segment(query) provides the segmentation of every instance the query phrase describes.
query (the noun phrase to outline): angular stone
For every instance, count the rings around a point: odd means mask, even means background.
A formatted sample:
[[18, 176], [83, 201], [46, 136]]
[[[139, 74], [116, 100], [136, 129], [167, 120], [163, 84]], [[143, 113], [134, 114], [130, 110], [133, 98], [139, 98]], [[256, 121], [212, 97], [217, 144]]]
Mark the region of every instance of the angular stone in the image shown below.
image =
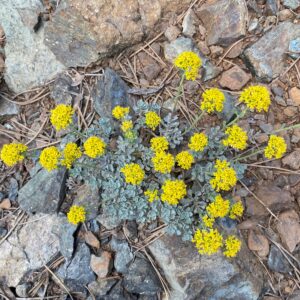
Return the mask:
[[289, 46], [290, 41], [294, 39], [300, 35], [300, 25], [287, 22], [283, 22], [264, 35], [254, 44], [244, 51], [244, 56], [247, 64], [248, 64], [259, 79], [268, 82], [280, 75], [284, 71], [285, 67], [285, 56]]
[[251, 78], [251, 76], [245, 72], [239, 67], [238, 66], [234, 66], [234, 67], [222, 73], [222, 74], [221, 78], [219, 82], [222, 87], [227, 88], [231, 90], [239, 90], [247, 84], [247, 83]]
[[[293, 198], [289, 191], [283, 190], [276, 186], [271, 184], [264, 183], [260, 184], [255, 192], [256, 196], [270, 209], [275, 213], [288, 208], [292, 207]], [[251, 197], [252, 198], [246, 198], [247, 213], [253, 216], [261, 216], [268, 215], [268, 211], [264, 207], [259, 201]]]
[[265, 8], [267, 15], [276, 15], [278, 11], [278, 7], [277, 0], [267, 0], [266, 3], [266, 4]]
[[0, 96], [0, 120], [4, 118], [9, 117], [15, 115], [17, 115], [19, 112], [19, 107], [15, 104], [7, 101]]
[[190, 9], [186, 14], [183, 20], [182, 25], [183, 30], [182, 30], [184, 35], [185, 35], [192, 38], [195, 33], [196, 33], [196, 29], [195, 22], [196, 17], [193, 11], [193, 10]]
[[118, 105], [123, 106], [128, 106], [130, 102], [129, 95], [127, 91], [128, 87], [124, 81], [120, 78], [118, 74], [111, 69], [107, 68], [105, 70], [103, 78], [100, 79], [95, 86], [92, 92], [92, 94], [94, 101], [94, 109], [100, 116], [105, 117], [111, 118], [111, 112], [114, 107]]
[[275, 245], [271, 245], [271, 248], [270, 253], [268, 259], [268, 267], [273, 271], [283, 273], [288, 273], [292, 271], [292, 268], [287, 260], [282, 253]]
[[170, 26], [169, 26], [164, 33], [165, 36], [170, 42], [176, 39], [180, 34], [181, 33], [178, 27], [174, 25]]
[[299, 170], [300, 166], [300, 150], [298, 147], [297, 149], [282, 159], [283, 164], [286, 166], [288, 166], [294, 170]]
[[151, 265], [150, 262], [142, 258], [136, 257], [134, 261], [130, 266], [128, 270], [124, 277], [124, 285], [125, 289], [131, 293], [137, 294], [150, 295], [154, 295], [162, 290], [161, 284], [157, 275], [155, 271]]
[[95, 275], [90, 266], [91, 256], [89, 248], [83, 243], [78, 244], [78, 245], [73, 258], [70, 262], [66, 263], [58, 269], [56, 273], [65, 283], [72, 291], [78, 290], [80, 291], [85, 290], [83, 286], [95, 280]]
[[269, 252], [269, 243], [267, 238], [263, 235], [254, 231], [255, 230], [250, 230], [248, 238], [248, 245], [249, 249], [254, 251], [258, 251], [258, 254], [263, 257], [267, 256]]
[[[0, 260], [0, 278], [4, 278], [5, 282], [11, 287], [16, 287], [24, 276], [31, 271], [42, 267], [59, 253], [64, 248], [60, 239], [62, 236], [66, 239], [73, 245], [74, 240], [73, 235], [75, 228], [75, 226], [71, 232], [68, 228], [68, 223], [65, 217], [54, 215], [36, 214], [35, 216], [31, 216], [27, 221], [19, 230], [14, 232], [7, 240], [2, 243], [0, 247], [1, 251]], [[60, 228], [61, 237], [56, 234], [58, 225]]]
[[114, 262], [114, 266], [117, 272], [124, 274], [127, 273], [129, 264], [133, 259], [134, 257], [126, 240], [121, 240], [114, 237], [113, 237], [111, 241], [111, 249], [116, 252]]
[[171, 289], [170, 299], [174, 300], [211, 299], [233, 299], [254, 300], [258, 299], [264, 285], [264, 272], [258, 262], [251, 254], [247, 248], [243, 246], [240, 252], [236, 258], [229, 260], [220, 253], [211, 256], [199, 255], [194, 245], [190, 242], [183, 242], [180, 237], [163, 235], [163, 237], [148, 246], [155, 260], [163, 271]]
[[111, 253], [107, 251], [102, 251], [104, 252], [101, 252], [100, 256], [96, 256], [92, 254], [91, 259], [91, 263], [90, 261], [91, 268], [98, 277], [99, 278], [104, 278], [107, 276], [111, 269], [112, 263], [112, 257]]
[[279, 220], [277, 224], [277, 229], [279, 233], [281, 239], [284, 244], [291, 253], [294, 251], [298, 243], [300, 243], [300, 230], [299, 217], [295, 210], [291, 210], [284, 212], [279, 215]]
[[143, 52], [142, 52], [138, 54], [139, 61], [140, 61], [142, 65], [142, 69], [144, 73], [147, 80], [150, 81], [151, 81], [157, 77], [161, 71], [161, 67], [152, 57], [147, 54]]
[[283, 0], [283, 5], [287, 7], [288, 8], [295, 10], [299, 7], [300, 7], [300, 0]]
[[95, 189], [88, 185], [84, 185], [79, 188], [79, 189], [76, 194], [76, 198], [74, 200], [74, 204], [76, 205], [85, 207], [86, 213], [86, 220], [89, 220], [88, 221], [97, 217], [100, 204], [100, 200], [99, 191], [97, 188]]
[[192, 40], [189, 38], [180, 37], [175, 40], [171, 43], [165, 44], [164, 53], [166, 58], [169, 62], [173, 63], [174, 59], [181, 53], [185, 51], [192, 51], [198, 54], [202, 61], [202, 66], [199, 71], [200, 72], [201, 72], [202, 79], [203, 81], [207, 81], [211, 79], [216, 77], [221, 72], [220, 68], [215, 66], [210, 62], [208, 58], [204, 56], [194, 44]]
[[98, 250], [100, 247], [100, 242], [94, 234], [90, 231], [86, 231], [84, 235], [85, 242], [92, 247]]
[[36, 174], [19, 190], [18, 195], [18, 203], [22, 209], [29, 213], [53, 213], [57, 212], [63, 200], [65, 193], [65, 188], [66, 172], [65, 168], [61, 168], [50, 172], [43, 169]]
[[45, 42], [60, 61], [65, 65], [69, 67], [84, 66], [96, 61], [101, 57], [114, 55], [127, 47], [137, 43], [147, 36], [155, 32], [153, 28], [160, 18], [171, 12], [175, 13], [180, 12], [190, 4], [190, 0], [175, 0], [171, 1], [161, 0], [154, 0], [150, 2], [143, 0], [125, 0], [121, 1], [117, 0], [108, 1], [104, 0], [90, 0], [84, 1], [72, 0], [62, 2], [49, 22], [47, 22], [45, 30]]
[[43, 84], [51, 79], [65, 68], [63, 64], [59, 62], [47, 46], [43, 43], [44, 35], [44, 29], [42, 26], [36, 33], [33, 28], [37, 23], [39, 14], [45, 10], [40, 0], [24, 0], [22, 1], [5, 1], [1, 3], [0, 18], [0, 24], [3, 28], [6, 36], [5, 51], [6, 58], [5, 61], [5, 74], [4, 78], [10, 89], [17, 93], [22, 92], [34, 86]]
[[218, 44], [223, 46], [227, 46], [231, 44], [245, 35], [246, 33], [247, 7], [245, 1], [239, 0], [210, 0], [201, 6], [197, 13], [198, 17], [200, 18], [207, 30], [207, 42], [209, 46], [214, 44]]
[[291, 41], [289, 45], [289, 52], [293, 52], [289, 54], [291, 55], [290, 56], [296, 59], [300, 56], [300, 38], [296, 38], [296, 39]]
[[291, 88], [289, 92], [289, 96], [294, 103], [295, 105], [300, 107], [300, 89], [296, 87], [292, 87], [294, 88]]
[[[88, 287], [90, 291], [94, 296], [97, 299], [101, 297], [106, 295], [116, 283], [117, 281], [113, 279], [111, 279], [107, 280], [95, 281], [89, 284]], [[92, 300], [92, 298], [90, 299]]]

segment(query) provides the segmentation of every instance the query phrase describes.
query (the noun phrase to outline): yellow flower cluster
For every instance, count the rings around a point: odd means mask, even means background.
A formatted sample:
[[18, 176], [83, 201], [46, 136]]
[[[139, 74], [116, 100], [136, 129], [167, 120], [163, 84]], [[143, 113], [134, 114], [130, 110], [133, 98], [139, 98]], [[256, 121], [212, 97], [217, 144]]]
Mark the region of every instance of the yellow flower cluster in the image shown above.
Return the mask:
[[182, 151], [176, 155], [176, 159], [178, 166], [182, 168], [182, 169], [189, 170], [194, 162], [194, 158], [192, 154], [191, 154], [187, 151]]
[[204, 149], [208, 144], [208, 140], [207, 136], [203, 133], [196, 133], [191, 136], [188, 146], [191, 150], [198, 152], [203, 151]]
[[247, 134], [242, 128], [235, 124], [230, 127], [226, 129], [225, 134], [227, 134], [228, 135], [226, 139], [223, 140], [223, 145], [225, 146], [229, 146], [237, 150], [244, 150], [247, 146], [247, 142], [248, 138]]
[[154, 152], [162, 152], [167, 150], [169, 146], [168, 140], [164, 137], [155, 137], [150, 140], [151, 148]]
[[232, 219], [237, 219], [237, 218], [242, 216], [243, 215], [244, 209], [243, 205], [240, 201], [235, 203], [234, 203], [231, 208], [229, 213], [229, 217]]
[[234, 236], [232, 235], [225, 240], [225, 250], [223, 253], [226, 257], [231, 258], [231, 257], [235, 257], [240, 250], [241, 246], [241, 241]]
[[235, 171], [226, 160], [219, 160], [219, 158], [216, 162], [215, 166], [214, 166], [216, 170], [213, 174], [214, 178], [213, 177], [210, 181], [211, 186], [218, 192], [221, 190], [228, 191], [236, 184], [237, 180], [236, 173]]
[[148, 197], [148, 201], [151, 203], [156, 200], [159, 200], [158, 192], [159, 191], [155, 189], [153, 190], [148, 189], [148, 191], [147, 189], [144, 193], [146, 197], [147, 196]]
[[73, 224], [76, 225], [79, 223], [83, 223], [85, 221], [86, 217], [86, 213], [85, 208], [81, 206], [73, 205], [70, 209], [67, 215], [68, 221]]
[[222, 111], [224, 106], [225, 96], [219, 89], [215, 88], [211, 88], [204, 91], [202, 95], [203, 100], [201, 103], [201, 108], [202, 110], [207, 112], [208, 113], [217, 112], [221, 112]]
[[273, 135], [271, 135], [269, 139], [268, 144], [264, 151], [264, 153], [265, 157], [271, 159], [271, 158], [275, 158], [277, 159], [281, 158], [286, 151], [287, 150], [287, 146], [285, 140], [281, 137]]
[[60, 130], [65, 129], [72, 123], [72, 117], [74, 113], [74, 111], [72, 107], [68, 105], [60, 104], [59, 104], [52, 110], [51, 111], [50, 119], [51, 123], [55, 128], [56, 130]]
[[186, 184], [181, 180], [166, 180], [163, 185], [162, 188], [163, 193], [161, 195], [161, 201], [166, 202], [171, 205], [177, 205], [182, 198], [186, 196], [187, 193], [186, 188]]
[[121, 130], [125, 133], [129, 132], [133, 127], [133, 122], [130, 120], [125, 120], [127, 121], [123, 121], [121, 125]]
[[202, 230], [198, 229], [195, 233], [192, 242], [196, 244], [195, 245], [198, 250], [199, 253], [202, 254], [211, 255], [217, 252], [222, 247], [223, 243], [223, 238], [221, 234], [219, 233], [217, 229], [213, 229], [205, 230], [207, 229]]
[[59, 160], [59, 159], [61, 155], [59, 151], [55, 146], [51, 146], [42, 150], [39, 160], [41, 165], [48, 171], [50, 172], [51, 171], [58, 168]]
[[65, 166], [68, 169], [70, 169], [75, 161], [81, 157], [82, 155], [82, 153], [79, 146], [75, 143], [71, 143], [73, 142], [67, 144], [63, 151], [63, 159], [61, 163], [61, 165]]
[[206, 227], [211, 228], [213, 227], [215, 220], [214, 218], [210, 217], [207, 215], [205, 215], [202, 219], [202, 221]]
[[133, 185], [139, 185], [143, 181], [145, 174], [144, 170], [138, 164], [134, 163], [129, 163], [131, 164], [126, 164], [122, 169], [121, 167], [121, 172], [124, 174], [126, 183], [132, 184]]
[[161, 119], [157, 113], [152, 111], [145, 113], [145, 123], [147, 127], [153, 130], [155, 130], [159, 125], [161, 121]]
[[112, 110], [112, 114], [115, 119], [119, 120], [123, 118], [129, 113], [130, 109], [129, 107], [125, 107], [117, 106]]
[[152, 157], [152, 161], [154, 168], [155, 171], [165, 174], [171, 172], [173, 167], [174, 167], [175, 163], [174, 157], [169, 153], [164, 152], [160, 151], [161, 152], [156, 152], [154, 156]]
[[0, 155], [1, 159], [6, 165], [10, 167], [21, 161], [25, 158], [24, 154], [27, 150], [29, 148], [25, 145], [20, 143], [11, 143], [9, 144], [5, 144], [1, 150], [1, 154]]
[[106, 145], [104, 141], [100, 138], [95, 136], [91, 136], [86, 140], [84, 144], [85, 154], [90, 157], [93, 158], [95, 158], [99, 156], [102, 156], [105, 152]]
[[240, 102], [244, 102], [248, 108], [252, 110], [256, 110], [259, 112], [263, 111], [263, 110], [267, 112], [271, 102], [270, 95], [270, 94], [267, 88], [263, 86], [250, 86], [242, 91], [242, 92], [239, 99]]
[[202, 64], [202, 62], [199, 56], [195, 53], [191, 51], [185, 51], [178, 55], [174, 62], [174, 65], [184, 71], [185, 77], [188, 80], [195, 80], [198, 74], [198, 71]]
[[230, 206], [230, 201], [228, 200], [224, 200], [221, 195], [217, 195], [215, 198], [215, 201], [209, 204], [206, 209], [210, 217], [213, 218], [225, 217], [229, 212]]

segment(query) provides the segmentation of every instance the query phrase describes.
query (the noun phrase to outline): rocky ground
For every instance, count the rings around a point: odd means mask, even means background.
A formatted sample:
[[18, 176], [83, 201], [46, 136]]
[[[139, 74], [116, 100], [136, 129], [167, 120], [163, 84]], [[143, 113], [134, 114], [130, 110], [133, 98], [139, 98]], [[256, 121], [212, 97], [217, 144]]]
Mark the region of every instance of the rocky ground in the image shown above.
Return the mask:
[[[21, 141], [31, 148], [40, 149], [46, 146], [59, 144], [65, 134], [57, 135], [51, 128], [47, 111], [58, 103], [71, 103], [79, 108], [82, 116], [77, 121], [83, 131], [100, 115], [109, 114], [113, 105], [134, 101], [139, 98], [160, 103], [166, 108], [173, 107], [172, 99], [180, 78], [172, 65], [173, 58], [182, 51], [191, 50], [197, 52], [203, 60], [200, 80], [186, 83], [184, 100], [179, 106], [180, 115], [190, 121], [194, 117], [201, 91], [208, 87], [219, 87], [234, 101], [243, 87], [256, 83], [265, 84], [272, 93], [272, 104], [268, 114], [247, 115], [240, 124], [250, 132], [251, 142], [255, 147], [266, 141], [268, 133], [284, 124], [300, 123], [300, 47], [300, 0], [223, 0], [215, 1], [165, 0], [137, 1], [71, 0], [65, 1], [14, 0], [1, 3], [0, 12], [0, 109], [0, 146], [11, 141]], [[163, 226], [138, 224], [134, 222], [112, 222], [99, 208], [99, 191], [93, 191], [87, 186], [72, 181], [64, 170], [48, 173], [37, 166], [34, 161], [9, 169], [0, 164], [0, 299], [168, 299], [257, 299], [270, 300], [283, 299], [300, 300], [300, 226], [299, 222], [300, 194], [300, 129], [282, 133], [288, 144], [288, 152], [282, 159], [266, 162], [259, 156], [248, 161], [249, 171], [245, 180], [234, 191], [234, 197], [241, 199], [246, 207], [244, 218], [235, 230], [244, 238], [242, 250], [236, 259], [228, 260], [221, 256], [199, 256], [191, 243], [164, 234]], [[65, 214], [72, 203], [88, 206], [91, 213], [85, 226], [76, 227], [68, 223]], [[218, 120], [208, 117], [200, 125], [209, 126]], [[230, 119], [232, 110], [229, 106], [223, 117]], [[224, 230], [229, 230], [228, 225], [224, 223]]]

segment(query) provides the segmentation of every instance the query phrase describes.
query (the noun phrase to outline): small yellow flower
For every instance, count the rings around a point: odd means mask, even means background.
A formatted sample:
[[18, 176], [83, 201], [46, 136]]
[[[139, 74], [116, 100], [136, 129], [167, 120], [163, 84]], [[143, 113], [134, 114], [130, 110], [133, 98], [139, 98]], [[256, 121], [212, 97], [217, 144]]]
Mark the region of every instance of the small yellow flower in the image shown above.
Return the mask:
[[148, 201], [151, 203], [156, 200], [159, 200], [158, 192], [159, 191], [155, 189], [153, 190], [148, 189], [148, 191], [147, 189], [144, 193], [146, 197], [147, 196], [148, 197]]
[[192, 154], [191, 154], [187, 151], [182, 151], [176, 155], [176, 159], [178, 166], [182, 168], [183, 169], [187, 170], [191, 168], [191, 167], [194, 162], [194, 158]]
[[208, 140], [207, 136], [203, 133], [195, 133], [192, 137], [191, 135], [190, 141], [188, 145], [189, 148], [194, 151], [199, 152], [204, 150], [204, 149], [208, 144]]
[[202, 219], [203, 222], [206, 227], [211, 228], [213, 227], [215, 220], [215, 219], [210, 217], [207, 215], [205, 215]]
[[145, 113], [145, 122], [146, 126], [154, 131], [159, 125], [161, 121], [161, 119], [157, 113], [152, 111]]
[[222, 111], [224, 106], [225, 96], [219, 89], [215, 88], [211, 88], [204, 91], [202, 95], [203, 100], [201, 103], [201, 109], [206, 112], [209, 113], [216, 112], [214, 111], [220, 112]]
[[235, 203], [234, 203], [231, 208], [229, 213], [229, 217], [232, 219], [237, 219], [237, 218], [242, 216], [243, 215], [244, 209], [243, 205], [240, 201]]
[[223, 140], [223, 145], [225, 146], [229, 146], [237, 150], [244, 150], [247, 146], [247, 142], [248, 138], [247, 134], [242, 128], [235, 124], [230, 127], [226, 129], [225, 134], [227, 134], [228, 135], [226, 139]]
[[269, 159], [274, 158], [278, 159], [282, 157], [285, 153], [287, 149], [287, 146], [285, 140], [281, 137], [275, 135], [271, 135], [269, 139], [268, 144], [264, 151], [264, 153], [265, 157]]
[[75, 143], [71, 143], [73, 142], [67, 144], [63, 151], [63, 159], [61, 163], [61, 165], [65, 166], [67, 169], [71, 169], [72, 166], [74, 162], [82, 156], [82, 153], [79, 146]]
[[105, 152], [106, 145], [104, 141], [100, 138], [95, 136], [91, 136], [86, 140], [84, 144], [85, 154], [90, 157], [93, 158], [95, 158], [99, 156], [102, 156]]
[[257, 110], [258, 112], [265, 111], [267, 112], [271, 102], [270, 95], [270, 94], [267, 88], [263, 86], [251, 86], [249, 87], [244, 89], [241, 94], [239, 100], [240, 102], [244, 102], [249, 109], [253, 110]]
[[213, 188], [218, 192], [221, 190], [228, 191], [236, 184], [237, 180], [236, 173], [235, 171], [226, 160], [217, 160], [215, 166], [216, 171], [213, 174], [214, 178], [210, 180], [210, 183]]
[[59, 160], [59, 159], [61, 155], [59, 151], [55, 146], [53, 146], [43, 149], [40, 155], [40, 160], [39, 158], [40, 163], [46, 170], [50, 172], [51, 171], [58, 168]]
[[133, 185], [139, 185], [143, 181], [145, 174], [144, 170], [138, 164], [134, 163], [129, 163], [131, 164], [126, 164], [122, 169], [121, 167], [121, 172], [124, 174], [126, 183], [132, 184]]
[[164, 137], [155, 137], [150, 140], [151, 148], [154, 152], [160, 152], [165, 151], [167, 150], [169, 145], [168, 140]]
[[51, 123], [55, 128], [57, 130], [65, 129], [72, 123], [72, 119], [74, 112], [73, 108], [71, 106], [62, 104], [59, 104], [52, 110], [51, 111], [50, 119]]
[[229, 237], [225, 240], [225, 250], [223, 253], [226, 257], [231, 258], [231, 257], [235, 257], [240, 250], [241, 248], [241, 241], [234, 236], [232, 234], [231, 236], [227, 236]]
[[158, 152], [152, 157], [152, 161], [154, 168], [155, 171], [165, 174], [171, 172], [173, 167], [174, 167], [175, 163], [174, 157], [169, 153], [162, 152]]
[[1, 150], [1, 154], [0, 155], [1, 159], [6, 165], [10, 167], [21, 161], [25, 158], [24, 153], [25, 152], [26, 152], [28, 148], [27, 146], [20, 143], [12, 143], [8, 144], [5, 144]]
[[115, 119], [119, 120], [123, 118], [129, 113], [130, 109], [129, 107], [125, 107], [117, 106], [112, 110], [112, 114]]
[[125, 133], [129, 131], [133, 128], [133, 122], [130, 120], [126, 120], [128, 121], [123, 121], [121, 125], [121, 130]]
[[229, 212], [230, 208], [230, 201], [228, 200], [224, 200], [221, 195], [217, 195], [215, 198], [215, 201], [209, 204], [206, 209], [210, 217], [215, 218], [221, 217], [221, 218], [226, 216]]
[[190, 80], [194, 81], [198, 75], [198, 71], [202, 64], [202, 62], [199, 56], [195, 53], [191, 51], [187, 51], [183, 52], [175, 59], [174, 64], [177, 67], [183, 70], [185, 74], [185, 79]]
[[199, 253], [202, 254], [211, 255], [217, 253], [219, 249], [223, 246], [223, 238], [221, 234], [219, 233], [217, 229], [202, 230], [198, 229], [197, 229], [192, 240], [198, 250]]
[[163, 185], [162, 188], [163, 192], [161, 195], [161, 201], [166, 202], [171, 205], [177, 205], [181, 199], [185, 197], [187, 193], [186, 188], [186, 184], [181, 180], [166, 180]]
[[84, 207], [82, 206], [72, 205], [67, 215], [68, 221], [73, 224], [76, 225], [79, 223], [83, 223], [85, 221], [86, 217], [86, 212]]

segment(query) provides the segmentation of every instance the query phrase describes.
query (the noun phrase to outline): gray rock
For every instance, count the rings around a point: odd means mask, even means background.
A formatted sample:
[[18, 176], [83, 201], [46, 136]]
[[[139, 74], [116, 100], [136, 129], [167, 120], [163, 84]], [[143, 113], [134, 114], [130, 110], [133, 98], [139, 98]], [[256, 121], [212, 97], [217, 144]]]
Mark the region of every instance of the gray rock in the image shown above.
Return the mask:
[[72, 291], [76, 290], [77, 291], [84, 291], [84, 285], [94, 281], [96, 277], [90, 266], [91, 255], [88, 246], [84, 243], [77, 244], [78, 245], [73, 258], [70, 263], [66, 263], [58, 269], [56, 273]]
[[300, 38], [296, 38], [295, 40], [290, 41], [289, 48], [289, 52], [293, 52], [289, 55], [292, 56], [294, 58], [298, 58], [300, 54]]
[[51, 88], [51, 92], [50, 97], [54, 100], [56, 104], [61, 104], [61, 103], [69, 105], [72, 105], [74, 100], [76, 96], [76, 94], [79, 94], [79, 90], [78, 87], [72, 85], [73, 83], [72, 78], [66, 74], [60, 74], [56, 79], [54, 83]]
[[129, 46], [139, 43], [142, 39], [155, 32], [153, 28], [161, 17], [170, 12], [174, 13], [179, 12], [190, 4], [190, 0], [175, 0], [171, 1], [159, 0], [150, 1], [127, 0], [119, 1], [93, 0], [87, 1], [73, 0], [71, 1], [62, 1], [52, 18], [46, 25], [45, 32], [45, 42], [61, 62], [68, 67], [85, 66], [96, 61], [102, 57], [114, 55]]
[[18, 285], [16, 288], [16, 292], [17, 296], [26, 298], [27, 296], [28, 298], [28, 291], [30, 287], [28, 283], [23, 283], [25, 284]]
[[122, 284], [122, 281], [119, 281], [112, 289], [109, 293], [109, 294], [99, 299], [102, 300], [137, 300], [137, 297], [133, 295], [130, 295], [124, 288]]
[[182, 25], [183, 31], [182, 29], [183, 34], [187, 36], [192, 38], [193, 36], [196, 32], [195, 19], [195, 15], [193, 11], [193, 10], [190, 9], [186, 14], [183, 20]]
[[300, 0], [283, 0], [283, 5], [286, 7], [294, 10], [298, 8], [299, 6], [300, 8]]
[[163, 235], [163, 237], [148, 246], [155, 260], [163, 271], [171, 289], [170, 299], [175, 300], [192, 300], [196, 299], [223, 300], [232, 300], [236, 299], [251, 300], [257, 300], [262, 290], [264, 283], [263, 276], [264, 272], [255, 259], [244, 245], [236, 258], [229, 260], [220, 253], [211, 256], [199, 255], [194, 245], [190, 242], [183, 242], [180, 237]]
[[60, 206], [65, 194], [65, 189], [66, 171], [64, 168], [60, 168], [51, 172], [43, 169], [36, 174], [19, 190], [18, 197], [18, 201], [21, 208], [27, 212], [31, 213], [35, 213], [39, 212], [44, 213], [53, 213], [57, 212]]
[[16, 0], [14, 1], [2, 1], [0, 13], [0, 24], [3, 28], [6, 35], [5, 52], [5, 71], [4, 78], [10, 89], [17, 93], [22, 92], [34, 86], [41, 85], [48, 81], [64, 69], [64, 65], [58, 61], [43, 41], [44, 37], [44, 30], [42, 26], [36, 33], [33, 29], [37, 22], [39, 14], [45, 10], [40, 0]]
[[284, 99], [284, 98], [279, 96], [275, 96], [274, 100], [275, 100], [276, 103], [282, 106], [287, 106], [287, 104]]
[[173, 42], [165, 44], [164, 51], [166, 59], [172, 63], [173, 63], [174, 59], [182, 52], [187, 51], [193, 51], [198, 54], [202, 61], [202, 66], [200, 70], [202, 77], [202, 81], [207, 81], [214, 78], [220, 74], [221, 70], [220, 68], [215, 66], [210, 62], [208, 58], [204, 56], [194, 44], [192, 40], [189, 38], [180, 37], [173, 41]]
[[75, 229], [67, 235], [63, 232], [66, 230], [67, 222], [65, 217], [54, 215], [37, 214], [28, 218], [27, 223], [20, 228], [19, 231], [15, 231], [11, 236], [0, 245], [1, 252], [0, 261], [0, 278], [4, 278], [8, 286], [12, 287], [16, 287], [24, 276], [31, 271], [42, 267], [57, 255], [62, 248], [60, 239], [53, 231], [54, 227], [61, 225], [61, 231], [62, 235], [73, 243], [73, 234]]
[[15, 115], [17, 115], [19, 112], [19, 108], [16, 104], [6, 101], [3, 97], [2, 99], [0, 95], [0, 120], [4, 118], [9, 117]]
[[4, 237], [7, 233], [8, 232], [6, 228], [2, 227], [0, 227], [0, 238]]
[[103, 77], [98, 81], [93, 90], [92, 94], [94, 101], [94, 109], [99, 115], [103, 117], [107, 117], [111, 118], [111, 112], [114, 107], [118, 105], [123, 106], [128, 106], [130, 103], [129, 95], [127, 91], [128, 87], [125, 82], [121, 79], [119, 75], [111, 69], [107, 68], [104, 73]]
[[9, 181], [9, 191], [8, 198], [13, 201], [15, 201], [17, 197], [18, 193], [18, 188], [19, 186], [17, 180], [15, 178], [11, 177]]
[[292, 269], [287, 260], [278, 248], [274, 245], [272, 245], [271, 248], [268, 259], [268, 267], [273, 271], [281, 273], [288, 273], [292, 271]]
[[218, 44], [224, 46], [228, 46], [245, 35], [246, 33], [247, 7], [245, 1], [241, 0], [212, 0], [201, 6], [197, 13], [198, 16], [201, 20], [205, 26], [207, 30], [207, 42], [209, 46], [211, 45]]
[[150, 262], [142, 258], [136, 257], [135, 261], [130, 265], [128, 272], [124, 277], [124, 285], [125, 289], [131, 293], [137, 294], [150, 295], [154, 295], [161, 291], [162, 289], [159, 279], [155, 271], [151, 265]]
[[80, 187], [81, 188], [77, 191], [77, 195], [74, 201], [74, 204], [80, 206], [84, 206], [84, 207], [86, 211], [86, 220], [91, 220], [97, 217], [100, 204], [100, 200], [99, 191], [98, 189], [93, 189], [88, 185], [84, 185]]
[[[300, 25], [287, 22], [281, 23], [263, 36], [254, 44], [244, 51], [244, 59], [251, 69], [259, 79], [268, 82], [275, 78], [281, 74], [285, 68], [285, 56], [289, 46], [290, 41], [296, 38], [300, 35]], [[264, 54], [268, 53], [268, 55]]]
[[114, 237], [113, 237], [111, 241], [111, 249], [116, 252], [114, 262], [114, 266], [117, 272], [122, 273], [122, 274], [127, 273], [129, 264], [133, 259], [134, 257], [126, 240], [120, 240]]
[[118, 281], [114, 279], [108, 279], [106, 280], [97, 281], [91, 282], [88, 286], [88, 287], [91, 292], [96, 298], [96, 299], [102, 296], [105, 296], [112, 288], [116, 283]]
[[278, 11], [278, 5], [277, 0], [267, 0], [266, 3], [265, 8], [267, 15], [276, 15]]
[[225, 100], [224, 107], [221, 113], [219, 114], [222, 120], [224, 120], [227, 122], [229, 122], [238, 112], [235, 106], [236, 102], [236, 97], [233, 96], [228, 93], [225, 92], [224, 94], [225, 96]]

